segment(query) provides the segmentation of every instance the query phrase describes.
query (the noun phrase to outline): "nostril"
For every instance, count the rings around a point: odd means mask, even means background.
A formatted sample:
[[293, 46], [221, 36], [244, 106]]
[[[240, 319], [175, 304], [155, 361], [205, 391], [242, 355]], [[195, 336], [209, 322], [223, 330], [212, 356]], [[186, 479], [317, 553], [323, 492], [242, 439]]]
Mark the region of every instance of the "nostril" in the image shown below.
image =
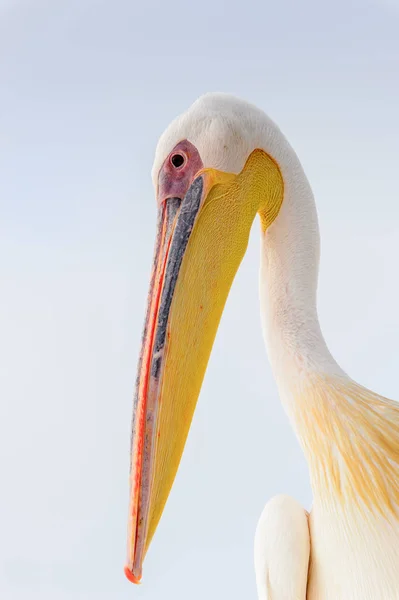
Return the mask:
[[172, 155], [171, 160], [172, 165], [176, 168], [178, 168], [182, 167], [185, 162], [185, 159], [183, 155], [179, 153], [177, 153]]

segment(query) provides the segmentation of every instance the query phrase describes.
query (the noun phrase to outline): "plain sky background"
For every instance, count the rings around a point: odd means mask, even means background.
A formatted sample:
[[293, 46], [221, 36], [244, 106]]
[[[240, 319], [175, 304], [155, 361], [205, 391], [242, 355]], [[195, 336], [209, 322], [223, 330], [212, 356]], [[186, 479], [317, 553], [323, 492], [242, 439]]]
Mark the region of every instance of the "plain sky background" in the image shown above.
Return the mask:
[[262, 0], [143, 1], [131, 0], [0, 0], [0, 463], [0, 595], [3, 600], [198, 600], [203, 598], [239, 600], [256, 597], [253, 567], [253, 538], [257, 520], [266, 501], [276, 493], [290, 493], [309, 509], [311, 500], [306, 464], [279, 402], [261, 337], [258, 302], [259, 228], [254, 226], [249, 249], [232, 289], [220, 327], [178, 477], [145, 564], [143, 584], [135, 588], [124, 578], [130, 430], [133, 389], [153, 250], [156, 209], [150, 177], [155, 142], [166, 125], [205, 91], [226, 91], [258, 104], [276, 121], [299, 154], [316, 195], [322, 239], [319, 309], [323, 331], [334, 355], [354, 379], [383, 394], [399, 400], [399, 287], [398, 283], [399, 227], [399, 2], [395, 0], [276, 1]]

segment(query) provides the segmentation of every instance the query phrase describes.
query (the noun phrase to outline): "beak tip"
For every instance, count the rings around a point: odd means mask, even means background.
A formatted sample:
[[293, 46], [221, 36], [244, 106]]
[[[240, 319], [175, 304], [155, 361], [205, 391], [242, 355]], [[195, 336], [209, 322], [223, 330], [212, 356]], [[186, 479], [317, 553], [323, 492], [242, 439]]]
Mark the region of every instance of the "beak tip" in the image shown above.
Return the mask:
[[141, 575], [138, 577], [136, 577], [128, 566], [126, 565], [124, 568], [124, 572], [127, 579], [131, 582], [135, 584], [140, 584], [141, 582]]

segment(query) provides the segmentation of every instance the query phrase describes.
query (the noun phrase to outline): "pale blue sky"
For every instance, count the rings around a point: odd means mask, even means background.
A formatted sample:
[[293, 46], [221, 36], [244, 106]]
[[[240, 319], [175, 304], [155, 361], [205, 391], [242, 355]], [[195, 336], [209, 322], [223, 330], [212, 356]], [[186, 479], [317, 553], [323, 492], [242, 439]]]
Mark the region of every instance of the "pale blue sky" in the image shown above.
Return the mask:
[[399, 196], [397, 179], [399, 155], [399, 3], [395, 1], [254, 1], [150, 2], [75, 0], [0, 0], [0, 332], [1, 411], [0, 416], [0, 594], [8, 600], [123, 600], [199, 600], [203, 598], [256, 598], [252, 551], [255, 526], [265, 502], [276, 493], [290, 493], [309, 508], [311, 501], [306, 465], [279, 402], [260, 333], [257, 280], [259, 243], [257, 225], [227, 304], [178, 477], [145, 565], [143, 585], [135, 588], [124, 579], [130, 424], [133, 387], [152, 255], [156, 211], [150, 177], [154, 146], [165, 125], [201, 94], [208, 91], [232, 92], [260, 106], [279, 124], [301, 158], [316, 195], [322, 236], [322, 253], [319, 304], [323, 330], [334, 355], [355, 380], [398, 400], [399, 322], [398, 314]]

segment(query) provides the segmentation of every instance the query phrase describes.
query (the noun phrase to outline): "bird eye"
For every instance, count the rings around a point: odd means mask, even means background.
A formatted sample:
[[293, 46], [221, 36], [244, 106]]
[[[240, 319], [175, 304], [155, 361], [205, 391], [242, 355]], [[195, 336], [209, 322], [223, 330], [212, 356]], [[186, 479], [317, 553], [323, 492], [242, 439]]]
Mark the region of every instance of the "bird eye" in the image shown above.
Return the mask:
[[176, 168], [180, 168], [185, 162], [185, 158], [182, 154], [178, 153], [172, 155], [171, 160], [172, 165]]

